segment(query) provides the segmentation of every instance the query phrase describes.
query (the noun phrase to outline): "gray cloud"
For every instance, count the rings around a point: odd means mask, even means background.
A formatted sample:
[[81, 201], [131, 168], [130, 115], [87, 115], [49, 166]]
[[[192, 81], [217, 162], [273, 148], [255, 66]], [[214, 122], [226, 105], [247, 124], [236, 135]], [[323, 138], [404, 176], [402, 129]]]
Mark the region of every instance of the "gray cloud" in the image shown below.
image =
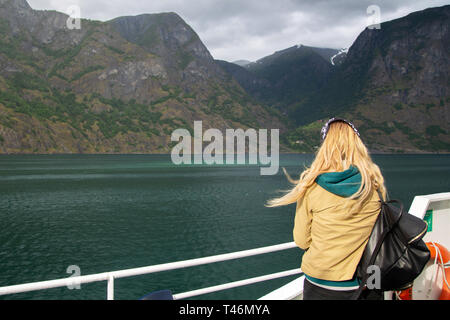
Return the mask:
[[34, 9], [47, 9], [65, 12], [70, 5], [78, 5], [81, 9], [81, 17], [104, 21], [120, 16], [172, 11], [178, 13], [198, 34], [215, 58], [231, 61], [240, 59], [255, 60], [279, 50], [298, 44], [322, 47], [338, 48], [349, 47], [360, 33], [367, 25], [368, 17], [366, 10], [371, 5], [377, 5], [380, 9], [381, 22], [401, 17], [418, 10], [450, 4], [450, 0], [384, 0], [376, 1], [354, 0], [237, 0], [154, 0], [148, 1], [132, 0], [27, 0]]

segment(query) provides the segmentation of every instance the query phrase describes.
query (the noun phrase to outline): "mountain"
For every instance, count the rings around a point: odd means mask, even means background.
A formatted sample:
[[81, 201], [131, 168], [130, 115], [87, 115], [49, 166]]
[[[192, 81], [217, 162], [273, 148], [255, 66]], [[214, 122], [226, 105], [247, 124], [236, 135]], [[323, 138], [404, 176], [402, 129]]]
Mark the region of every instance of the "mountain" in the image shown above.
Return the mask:
[[240, 84], [249, 93], [258, 101], [278, 108], [283, 112], [287, 113], [292, 104], [295, 104], [302, 100], [306, 95], [319, 90], [324, 86], [334, 67], [329, 60], [340, 51], [338, 49], [318, 48], [301, 45], [297, 45], [286, 49], [278, 51], [271, 55], [258, 60], [245, 66], [245, 69], [239, 67], [222, 65]]
[[[415, 12], [398, 19], [382, 23], [380, 29], [365, 29], [348, 50], [344, 49], [328, 52], [328, 56], [320, 55], [310, 47], [297, 46], [280, 51], [245, 68], [255, 76], [269, 81], [269, 87], [247, 90], [255, 98], [281, 110], [297, 123], [298, 129], [290, 131], [288, 139], [291, 147], [300, 151], [313, 151], [320, 142], [316, 132], [325, 120], [333, 116], [342, 116], [353, 120], [359, 128], [371, 150], [378, 152], [450, 152], [449, 94], [450, 6], [444, 6]], [[247, 88], [245, 79], [251, 79], [251, 75], [247, 75], [244, 79], [236, 78], [244, 88]]]
[[297, 45], [277, 52], [245, 66], [214, 60], [196, 32], [174, 12], [121, 17], [104, 22], [81, 19], [81, 28], [68, 28], [68, 15], [53, 11], [33, 10], [25, 0], [0, 0], [0, 153], [169, 153], [174, 143], [170, 141], [171, 132], [180, 127], [192, 131], [194, 120], [203, 120], [203, 128], [279, 128], [283, 151], [313, 152], [320, 142], [318, 132], [324, 121], [332, 116], [341, 116], [354, 120], [370, 150], [380, 152], [450, 152], [449, 92], [450, 6], [431, 8], [410, 14], [402, 18], [382, 23], [380, 29], [364, 29], [349, 49], [329, 49]]
[[306, 124], [335, 115], [340, 115], [353, 119], [367, 141], [372, 150], [387, 152], [450, 152], [449, 89], [450, 53], [450, 5], [412, 13], [402, 18], [383, 23], [380, 29], [365, 29], [349, 49], [344, 62], [337, 68], [321, 91], [312, 94], [300, 104], [291, 115], [296, 118], [299, 124]]
[[118, 18], [104, 22], [82, 19], [80, 29], [67, 28], [68, 16], [59, 12], [33, 10], [25, 0], [0, 0], [0, 153], [132, 153], [169, 152], [174, 143], [170, 141], [171, 132], [178, 128], [185, 128], [191, 131], [195, 120], [202, 120], [204, 129], [211, 128], [277, 128], [285, 133], [286, 127], [277, 111], [254, 102], [235, 80], [218, 65], [193, 29], [175, 13], [148, 14]]
[[216, 60], [216, 62], [221, 68], [232, 76], [245, 90], [248, 93], [255, 99], [262, 102], [267, 98], [263, 97], [264, 90], [271, 90], [271, 85], [270, 81], [266, 79], [259, 76], [245, 67], [240, 66], [236, 64], [221, 60]]

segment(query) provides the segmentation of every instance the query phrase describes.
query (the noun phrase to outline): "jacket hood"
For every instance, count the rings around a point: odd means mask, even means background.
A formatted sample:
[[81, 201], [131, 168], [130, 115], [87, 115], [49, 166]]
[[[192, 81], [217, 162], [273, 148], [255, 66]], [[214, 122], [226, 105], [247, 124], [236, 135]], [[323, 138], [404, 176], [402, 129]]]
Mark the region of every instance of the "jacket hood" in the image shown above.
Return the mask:
[[349, 169], [341, 172], [334, 172], [326, 173], [319, 175], [316, 179], [316, 183], [326, 190], [332, 193], [342, 197], [349, 197], [358, 191], [361, 184], [361, 175], [357, 167], [351, 166]]

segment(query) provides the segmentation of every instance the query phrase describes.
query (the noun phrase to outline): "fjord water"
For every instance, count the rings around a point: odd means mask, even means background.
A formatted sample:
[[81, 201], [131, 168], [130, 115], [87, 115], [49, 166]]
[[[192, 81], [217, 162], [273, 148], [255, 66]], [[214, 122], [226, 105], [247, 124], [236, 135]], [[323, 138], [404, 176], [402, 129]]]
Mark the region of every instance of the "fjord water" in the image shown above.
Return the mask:
[[[261, 176], [259, 165], [175, 166], [168, 155], [1, 155], [0, 160], [0, 286], [70, 277], [71, 273], [66, 273], [68, 266], [78, 266], [82, 275], [139, 267], [249, 249], [292, 241], [292, 233], [295, 205], [279, 208], [266, 208], [263, 203], [290, 187], [281, 170], [275, 176]], [[138, 299], [147, 293], [167, 288], [177, 293], [299, 267], [302, 253], [300, 249], [292, 249], [282, 252], [172, 271], [115, 280], [115, 299]], [[384, 174], [391, 198], [401, 199], [408, 209], [415, 195], [450, 191], [450, 155], [373, 155]], [[80, 289], [61, 288], [4, 296], [0, 299], [106, 299], [106, 282], [82, 284]], [[296, 277], [290, 277], [197, 297], [196, 299], [256, 299]], [[293, 176], [298, 176], [305, 165], [310, 164], [313, 155], [285, 154], [280, 157], [281, 165]]]

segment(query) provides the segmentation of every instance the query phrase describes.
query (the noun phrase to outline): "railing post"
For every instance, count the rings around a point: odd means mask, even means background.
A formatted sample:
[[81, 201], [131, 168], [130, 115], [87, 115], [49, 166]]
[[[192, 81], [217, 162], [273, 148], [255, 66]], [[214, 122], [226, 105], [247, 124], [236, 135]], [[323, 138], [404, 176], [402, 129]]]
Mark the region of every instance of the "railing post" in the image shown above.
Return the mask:
[[107, 282], [107, 300], [114, 300], [114, 277], [111, 275], [109, 275]]

